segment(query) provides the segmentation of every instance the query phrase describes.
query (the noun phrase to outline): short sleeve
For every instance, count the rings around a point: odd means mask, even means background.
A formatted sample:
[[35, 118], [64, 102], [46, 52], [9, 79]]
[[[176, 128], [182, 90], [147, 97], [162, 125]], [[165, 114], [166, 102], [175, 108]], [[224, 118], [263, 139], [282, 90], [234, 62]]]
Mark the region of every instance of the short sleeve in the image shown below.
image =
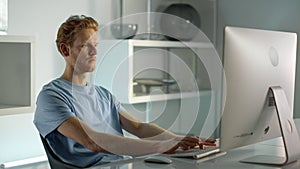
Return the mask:
[[122, 105], [117, 99], [114, 95], [110, 95], [112, 96], [112, 101], [115, 106], [117, 110], [117, 112], [126, 112], [125, 108], [122, 106]]
[[70, 106], [68, 104], [68, 100], [61, 96], [54, 90], [44, 90], [42, 91], [41, 91], [37, 99], [36, 107], [36, 111], [34, 117], [34, 123], [40, 134], [44, 137], [48, 134], [54, 130], [66, 120], [74, 116], [74, 115], [71, 110], [72, 110]]
[[126, 110], [118, 100], [111, 92], [104, 88], [100, 86], [96, 86], [97, 91], [98, 89], [99, 96], [100, 94], [102, 98], [104, 95], [106, 100], [107, 98], [107, 102], [108, 101], [115, 107], [117, 112], [119, 113], [120, 112], [126, 112]]

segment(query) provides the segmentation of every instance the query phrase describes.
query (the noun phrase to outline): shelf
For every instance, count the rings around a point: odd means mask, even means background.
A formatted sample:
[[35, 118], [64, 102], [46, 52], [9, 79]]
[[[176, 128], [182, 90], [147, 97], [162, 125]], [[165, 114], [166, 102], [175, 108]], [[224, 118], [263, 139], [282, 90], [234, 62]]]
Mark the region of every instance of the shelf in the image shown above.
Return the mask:
[[34, 111], [34, 107], [30, 105], [22, 105], [6, 104], [0, 104], [0, 109], [1, 115], [9, 115], [21, 113], [29, 113]]
[[147, 40], [138, 40], [130, 39], [132, 40], [128, 40], [129, 44], [136, 47], [147, 47], [156, 48], [154, 47], [161, 48], [170, 48], [168, 47], [175, 48], [188, 48], [186, 47], [193, 48], [214, 48], [213, 44], [204, 42], [197, 42], [179, 41], [165, 41]]
[[19, 105], [5, 104], [0, 104], [0, 109], [5, 109], [19, 107], [24, 107]]
[[211, 90], [202, 90], [204, 91], [195, 92], [191, 92], [175, 93], [171, 93], [159, 95], [155, 95], [139, 96], [132, 97], [129, 102], [129, 103], [134, 104], [139, 103], [159, 101], [167, 100], [178, 99], [190, 98], [204, 96], [209, 95], [211, 94]]
[[0, 86], [0, 115], [6, 115], [20, 113], [26, 113], [33, 112], [35, 107], [34, 80], [34, 60], [35, 42], [34, 37], [28, 36], [21, 36], [5, 35], [0, 37], [0, 53], [1, 57], [0, 68], [0, 78], [5, 80], [1, 81]]
[[[95, 84], [104, 87], [114, 94], [121, 103], [140, 103], [152, 101], [159, 101], [173, 99], [177, 99], [197, 96], [199, 93], [202, 94], [206, 92], [205, 90], [210, 88], [208, 75], [204, 67], [200, 62], [199, 55], [208, 56], [214, 48], [213, 45], [208, 43], [194, 42], [164, 41], [144, 40], [137, 40], [132, 39], [128, 40], [104, 40], [99, 42], [99, 57], [98, 57], [96, 69], [92, 75], [92, 81], [94, 80]], [[151, 84], [139, 84], [138, 86], [134, 79], [157, 79], [177, 82], [166, 88], [167, 85], [153, 86], [154, 87], [165, 94], [154, 94], [150, 95], [147, 93], [151, 93]]]

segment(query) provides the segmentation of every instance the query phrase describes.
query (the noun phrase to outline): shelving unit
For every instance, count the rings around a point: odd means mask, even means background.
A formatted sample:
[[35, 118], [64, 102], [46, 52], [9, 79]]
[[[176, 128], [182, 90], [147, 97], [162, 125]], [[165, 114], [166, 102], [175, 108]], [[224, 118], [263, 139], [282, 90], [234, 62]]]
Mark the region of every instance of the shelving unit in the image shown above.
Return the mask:
[[[180, 1], [164, 1], [154, 0], [148, 1], [147, 10], [143, 2], [140, 8], [136, 8], [137, 2], [132, 0], [124, 2], [123, 7], [123, 16], [129, 16], [123, 18], [124, 23], [133, 23], [138, 24], [138, 31], [134, 39], [126, 40], [111, 40], [109, 26], [100, 31], [101, 35], [100, 44], [98, 50], [98, 59], [96, 69], [91, 76], [91, 81], [97, 85], [101, 85], [113, 93], [122, 104], [126, 110], [145, 122], [152, 122], [172, 131], [180, 133], [184, 133], [188, 130], [188, 126], [194, 126], [191, 132], [195, 133], [200, 131], [205, 122], [208, 113], [215, 118], [210, 119], [218, 119], [220, 100], [220, 88], [221, 82], [216, 80], [221, 72], [215, 65], [218, 59], [214, 46], [216, 41], [216, 14], [217, 1], [213, 0], [202, 0], [198, 1], [190, 0], [183, 2], [194, 6], [199, 13], [201, 18], [201, 25], [199, 33], [204, 33], [190, 42], [168, 41], [164, 38], [156, 34], [161, 32], [160, 27], [160, 15], [155, 12], [160, 12], [173, 3], [183, 3]], [[176, 84], [161, 86], [149, 86], [145, 87], [138, 83], [139, 79], [146, 79], [171, 81], [176, 80]], [[150, 13], [146, 14], [136, 14], [144, 11], [153, 12], [150, 19]], [[218, 120], [208, 120], [208, 124], [218, 123]], [[201, 101], [197, 102], [199, 97]]]
[[33, 37], [25, 36], [12, 36], [4, 35], [0, 37], [0, 56], [1, 60], [0, 65], [0, 77], [1, 81], [0, 86], [0, 115], [6, 115], [20, 113], [26, 113], [34, 111], [35, 98], [34, 93], [34, 58], [35, 42]]
[[[209, 93], [210, 89], [209, 78], [205, 69], [200, 60], [198, 55], [208, 55], [214, 48], [212, 44], [199, 42], [158, 41], [150, 40], [131, 40], [105, 40], [101, 41], [98, 49], [99, 53], [96, 69], [93, 74], [91, 79], [95, 84], [103, 86], [113, 93], [121, 102], [126, 104], [141, 103], [152, 101], [159, 101], [163, 100], [193, 97], [197, 97], [203, 93]], [[161, 81], [174, 81], [177, 83], [170, 85], [163, 85], [151, 86], [151, 79], [153, 83], [153, 79]], [[148, 79], [149, 81], [148, 90], [145, 89], [145, 85], [137, 83], [137, 79]]]

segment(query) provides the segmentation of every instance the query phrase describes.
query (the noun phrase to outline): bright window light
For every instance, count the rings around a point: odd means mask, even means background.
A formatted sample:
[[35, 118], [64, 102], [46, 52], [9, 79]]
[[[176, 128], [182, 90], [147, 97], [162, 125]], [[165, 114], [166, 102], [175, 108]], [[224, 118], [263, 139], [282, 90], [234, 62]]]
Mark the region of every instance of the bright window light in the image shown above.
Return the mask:
[[7, 31], [8, 23], [8, 0], [0, 0], [0, 34], [1, 32], [5, 32]]

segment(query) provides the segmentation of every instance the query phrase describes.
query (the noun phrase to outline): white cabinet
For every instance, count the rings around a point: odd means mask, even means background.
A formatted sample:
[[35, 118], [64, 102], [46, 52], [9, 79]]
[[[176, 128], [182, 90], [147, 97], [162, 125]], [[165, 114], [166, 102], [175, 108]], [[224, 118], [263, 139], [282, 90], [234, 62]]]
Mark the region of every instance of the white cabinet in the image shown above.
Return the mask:
[[0, 86], [0, 115], [6, 115], [18, 113], [24, 113], [33, 112], [35, 103], [34, 88], [34, 69], [33, 71], [34, 63], [34, 41], [33, 37], [21, 36], [8, 36], [4, 35], [0, 37], [0, 77], [1, 81]]
[[[92, 80], [96, 85], [100, 85], [112, 92], [128, 111], [141, 120], [148, 122], [155, 123], [162, 127], [174, 132], [185, 133], [203, 134], [203, 132], [211, 134], [215, 131], [215, 127], [218, 123], [219, 115], [220, 81], [216, 82], [217, 77], [216, 74], [220, 74], [217, 62], [218, 58], [215, 52], [214, 46], [210, 43], [169, 41], [135, 40], [106, 40], [100, 41], [96, 69], [92, 75]], [[166, 85], [156, 84], [164, 81]], [[202, 131], [203, 126], [208, 129]]]
[[96, 68], [90, 79], [97, 85], [101, 85], [110, 91], [123, 103], [127, 104], [148, 102], [191, 97], [197, 96], [211, 91], [209, 76], [199, 56], [209, 57], [209, 54], [214, 51], [213, 45], [209, 43], [193, 42], [163, 41], [143, 40], [106, 40], [100, 41], [98, 52], [98, 58]]

